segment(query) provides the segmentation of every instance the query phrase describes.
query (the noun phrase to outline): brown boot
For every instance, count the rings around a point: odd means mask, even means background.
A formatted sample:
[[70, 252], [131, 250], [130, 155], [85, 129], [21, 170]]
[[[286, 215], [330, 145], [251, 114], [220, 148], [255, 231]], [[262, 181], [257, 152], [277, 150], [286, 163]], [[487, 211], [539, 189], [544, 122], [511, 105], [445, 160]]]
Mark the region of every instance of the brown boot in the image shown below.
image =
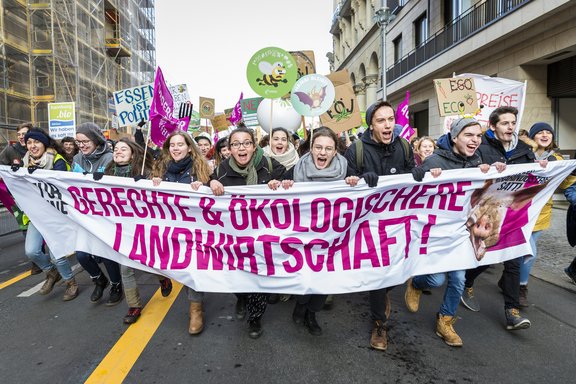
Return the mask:
[[203, 329], [203, 321], [202, 302], [190, 302], [190, 313], [189, 332], [191, 335], [195, 335], [201, 333]]
[[47, 276], [45, 281], [43, 285], [39, 291], [39, 294], [43, 295], [47, 295], [48, 294], [52, 291], [55, 284], [62, 278], [58, 271], [54, 268], [47, 272]]
[[410, 312], [417, 312], [419, 308], [419, 303], [422, 292], [422, 290], [415, 288], [412, 282], [412, 277], [407, 282], [407, 286], [405, 294], [405, 301], [407, 308]]
[[63, 301], [68, 301], [72, 300], [78, 296], [78, 294], [79, 290], [78, 285], [74, 277], [66, 281], [66, 289], [63, 297]]
[[387, 349], [387, 343], [386, 332], [382, 321], [376, 321], [373, 329], [371, 335], [370, 344], [373, 349], [384, 351]]
[[444, 340], [447, 345], [455, 347], [461, 347], [463, 344], [462, 340], [459, 336], [454, 330], [453, 325], [457, 319], [452, 316], [438, 314], [436, 328], [436, 334]]

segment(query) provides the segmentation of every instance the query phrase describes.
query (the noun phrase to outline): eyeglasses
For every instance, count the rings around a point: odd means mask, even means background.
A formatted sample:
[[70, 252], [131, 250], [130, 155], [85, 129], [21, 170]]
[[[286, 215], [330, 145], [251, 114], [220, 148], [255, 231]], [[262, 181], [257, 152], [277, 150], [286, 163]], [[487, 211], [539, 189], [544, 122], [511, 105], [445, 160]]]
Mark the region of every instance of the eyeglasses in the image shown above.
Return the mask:
[[325, 154], [330, 154], [334, 152], [336, 148], [332, 147], [324, 147], [317, 145], [319, 146], [313, 146], [313, 148], [312, 148], [315, 153], [321, 153], [323, 150], [327, 153]]
[[243, 142], [239, 142], [239, 141], [231, 143], [230, 146], [232, 148], [237, 149], [241, 146], [245, 148], [247, 148], [251, 147], [254, 143], [251, 141], [247, 141], [249, 140]]
[[75, 142], [78, 146], [87, 145], [92, 141], [90, 140], [76, 140]]

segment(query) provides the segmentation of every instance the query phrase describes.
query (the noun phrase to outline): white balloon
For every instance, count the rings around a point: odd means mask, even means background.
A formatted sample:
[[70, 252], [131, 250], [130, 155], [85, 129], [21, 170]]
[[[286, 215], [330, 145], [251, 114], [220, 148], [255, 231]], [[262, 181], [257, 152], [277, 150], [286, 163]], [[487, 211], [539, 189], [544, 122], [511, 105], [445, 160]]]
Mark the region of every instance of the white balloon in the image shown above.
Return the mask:
[[[269, 133], [271, 128], [282, 127], [290, 131], [294, 131], [298, 129], [301, 123], [301, 115], [295, 111], [290, 100], [284, 100], [279, 98], [277, 99], [263, 99], [260, 103], [257, 110], [257, 116], [260, 126], [265, 132]], [[271, 108], [272, 110], [272, 119], [271, 116]]]

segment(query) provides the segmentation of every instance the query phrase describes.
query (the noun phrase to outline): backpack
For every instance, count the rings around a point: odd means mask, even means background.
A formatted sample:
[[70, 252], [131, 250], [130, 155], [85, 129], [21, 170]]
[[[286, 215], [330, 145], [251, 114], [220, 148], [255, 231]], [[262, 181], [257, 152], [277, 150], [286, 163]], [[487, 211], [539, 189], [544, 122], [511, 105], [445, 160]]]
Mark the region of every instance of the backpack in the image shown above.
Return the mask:
[[[357, 168], [359, 172], [363, 172], [363, 144], [361, 140], [355, 140], [356, 152], [356, 162]], [[405, 157], [405, 164], [408, 164], [410, 161], [409, 153], [410, 154], [409, 148], [409, 144], [404, 138], [398, 137], [402, 145], [403, 150]]]

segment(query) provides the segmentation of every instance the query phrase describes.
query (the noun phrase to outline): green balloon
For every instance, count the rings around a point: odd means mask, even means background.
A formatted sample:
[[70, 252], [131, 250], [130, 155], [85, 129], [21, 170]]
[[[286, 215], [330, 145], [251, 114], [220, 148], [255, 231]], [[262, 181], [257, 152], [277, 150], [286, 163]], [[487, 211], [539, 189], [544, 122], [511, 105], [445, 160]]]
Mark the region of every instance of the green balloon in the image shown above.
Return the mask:
[[290, 92], [297, 79], [297, 66], [291, 54], [284, 50], [276, 47], [267, 47], [256, 52], [250, 60], [247, 66], [247, 80], [252, 89], [259, 95], [265, 98], [278, 98], [282, 97]]

